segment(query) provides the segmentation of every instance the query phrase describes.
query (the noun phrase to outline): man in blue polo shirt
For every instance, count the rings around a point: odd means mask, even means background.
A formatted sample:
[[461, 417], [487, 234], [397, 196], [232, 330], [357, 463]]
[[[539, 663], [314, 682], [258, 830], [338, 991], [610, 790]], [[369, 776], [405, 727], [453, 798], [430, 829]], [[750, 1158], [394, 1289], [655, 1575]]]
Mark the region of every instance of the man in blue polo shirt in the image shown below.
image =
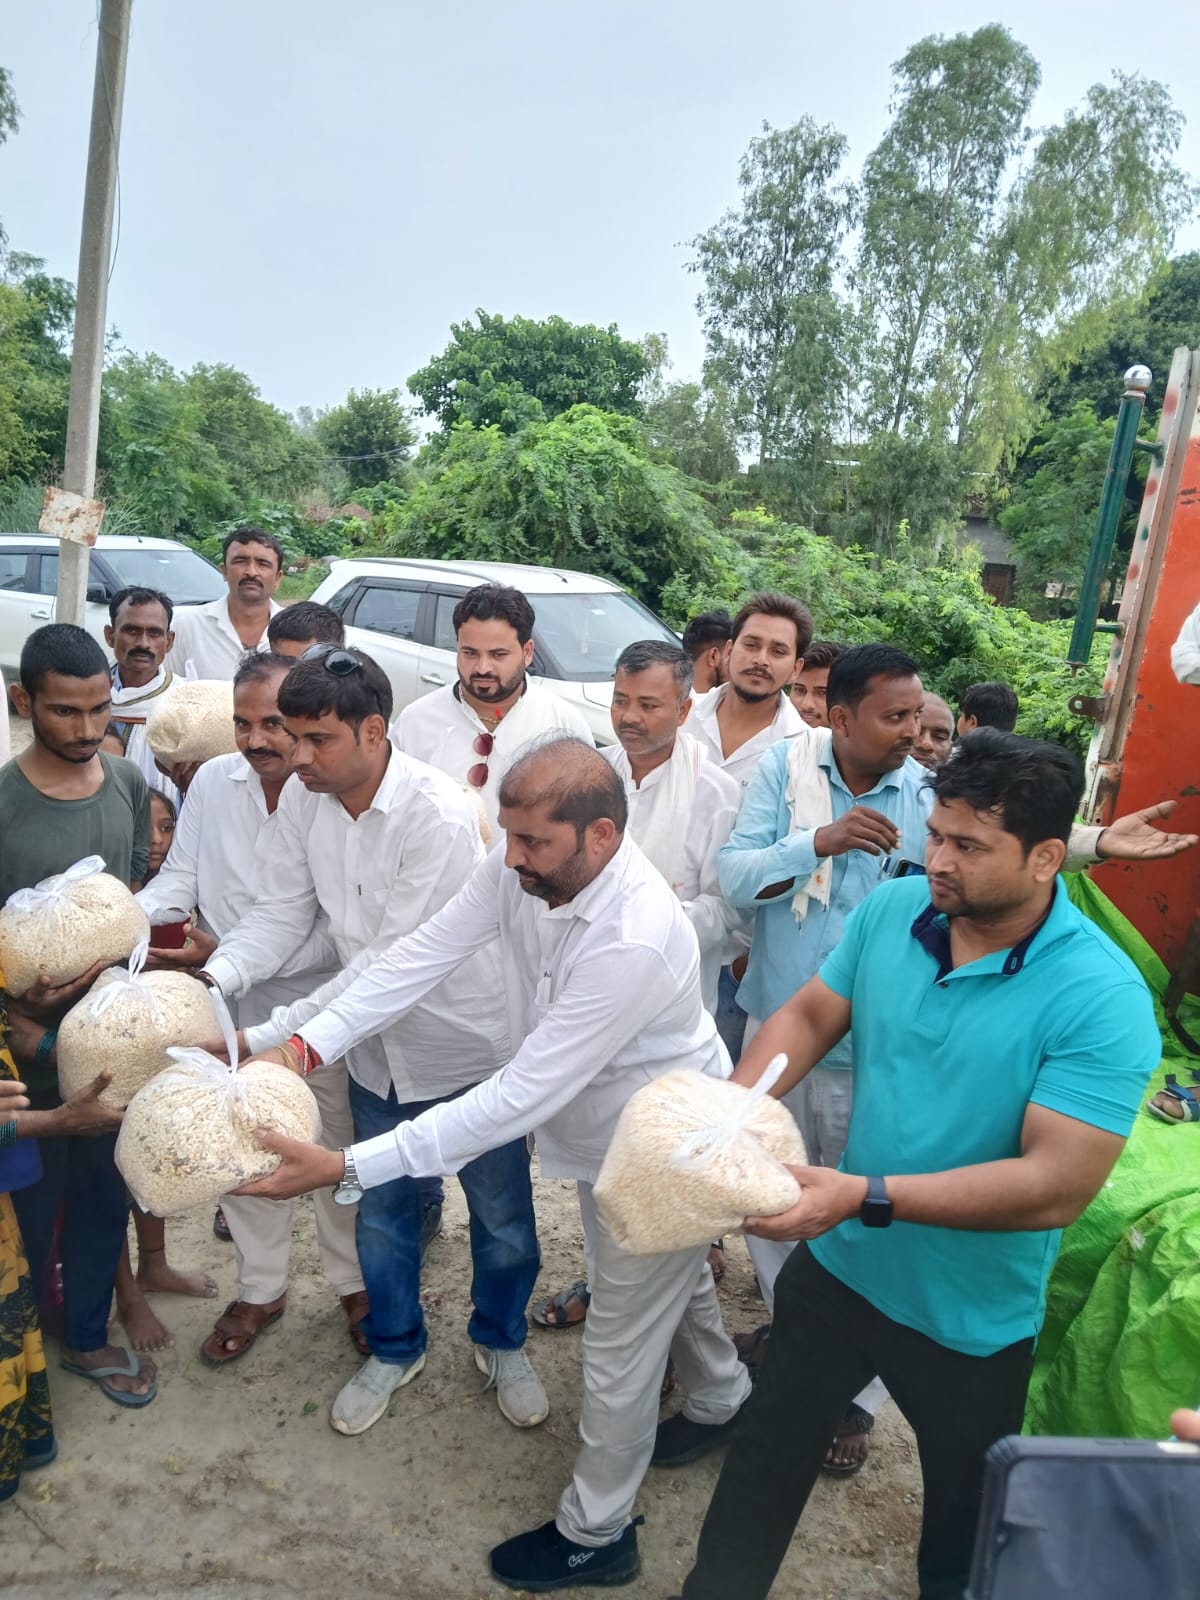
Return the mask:
[[784, 1095], [850, 1031], [857, 1091], [841, 1168], [798, 1168], [801, 1201], [781, 1217], [747, 1220], [756, 1236], [799, 1242], [777, 1280], [774, 1330], [756, 1396], [733, 1441], [700, 1537], [697, 1565], [684, 1586], [685, 1600], [760, 1600], [767, 1595], [847, 1400], [878, 1372], [918, 1436], [924, 1483], [923, 1527], [918, 1557], [921, 1600], [960, 1600], [968, 1578], [986, 1449], [996, 1438], [1019, 1430], [1048, 1277], [1062, 1230], [1092, 1201], [1119, 1154], [1161, 1050], [1150, 997], [1133, 964], [1072, 906], [1058, 876], [1083, 782], [1079, 760], [1064, 749], [985, 729], [966, 736], [956, 757], [935, 774], [925, 862], [929, 875], [885, 884], [848, 917], [842, 942], [815, 976], [764, 1023], [738, 1064], [736, 1080], [752, 1084], [777, 1052], [791, 1060], [774, 1093]]

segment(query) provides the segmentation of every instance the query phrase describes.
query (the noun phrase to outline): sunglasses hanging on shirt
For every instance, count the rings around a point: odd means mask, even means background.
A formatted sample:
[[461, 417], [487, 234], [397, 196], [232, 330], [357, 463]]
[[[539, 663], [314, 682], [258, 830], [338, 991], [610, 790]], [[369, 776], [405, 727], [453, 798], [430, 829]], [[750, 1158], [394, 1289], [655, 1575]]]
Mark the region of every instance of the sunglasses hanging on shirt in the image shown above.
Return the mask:
[[487, 761], [494, 749], [494, 738], [492, 734], [484, 732], [475, 737], [472, 748], [474, 752], [485, 759], [469, 769], [467, 776], [468, 784], [474, 788], [480, 789], [487, 785], [489, 773]]

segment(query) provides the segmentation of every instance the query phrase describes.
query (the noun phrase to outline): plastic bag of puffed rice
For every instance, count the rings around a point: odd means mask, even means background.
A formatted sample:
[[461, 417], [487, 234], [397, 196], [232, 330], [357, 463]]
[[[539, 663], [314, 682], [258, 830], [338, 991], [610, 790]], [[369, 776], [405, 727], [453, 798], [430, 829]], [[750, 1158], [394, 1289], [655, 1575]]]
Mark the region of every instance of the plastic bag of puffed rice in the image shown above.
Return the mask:
[[101, 1102], [119, 1108], [169, 1063], [169, 1047], [195, 1046], [214, 1037], [220, 1027], [211, 992], [190, 973], [179, 971], [142, 971], [149, 950], [144, 940], [133, 950], [127, 970], [116, 966], [101, 973], [88, 993], [65, 1015], [58, 1033], [57, 1049], [59, 1088], [64, 1101], [90, 1084], [101, 1069], [111, 1072], [112, 1080], [99, 1096]]
[[115, 1152], [116, 1164], [138, 1204], [159, 1217], [178, 1215], [200, 1204], [211, 1205], [228, 1192], [276, 1170], [280, 1158], [259, 1145], [254, 1130], [263, 1126], [295, 1139], [315, 1141], [321, 1130], [316, 1100], [303, 1080], [283, 1066], [256, 1061], [237, 1068], [236, 1038], [227, 1009], [215, 991], [213, 996], [232, 1065], [225, 1064], [201, 1049], [168, 1049], [172, 1062], [134, 1095], [126, 1109]]
[[167, 692], [154, 705], [147, 718], [145, 730], [147, 743], [157, 760], [165, 766], [201, 762], [236, 751], [233, 717], [232, 681], [176, 678]]
[[90, 856], [29, 888], [14, 891], [0, 913], [0, 965], [10, 994], [21, 996], [45, 974], [52, 985], [63, 985], [81, 976], [99, 961], [114, 963], [127, 959], [139, 941], [149, 938], [149, 921], [124, 883], [106, 872], [103, 857]]
[[669, 1073], [638, 1089], [623, 1109], [595, 1186], [595, 1202], [619, 1245], [633, 1254], [660, 1253], [702, 1245], [723, 1234], [740, 1232], [745, 1217], [775, 1215], [792, 1207], [800, 1198], [799, 1186], [787, 1167], [807, 1164], [804, 1142], [788, 1108], [767, 1094], [786, 1067], [786, 1056], [776, 1056], [753, 1089], [685, 1069]]

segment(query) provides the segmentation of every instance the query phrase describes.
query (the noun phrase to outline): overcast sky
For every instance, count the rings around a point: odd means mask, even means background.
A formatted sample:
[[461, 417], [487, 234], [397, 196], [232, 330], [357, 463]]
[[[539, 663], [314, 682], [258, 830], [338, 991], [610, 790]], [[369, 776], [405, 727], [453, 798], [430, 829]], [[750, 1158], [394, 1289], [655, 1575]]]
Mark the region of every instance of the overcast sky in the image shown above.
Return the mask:
[[[121, 155], [121, 228], [108, 312], [129, 348], [157, 352], [178, 366], [223, 360], [247, 371], [267, 398], [285, 408], [336, 404], [350, 387], [400, 387], [474, 310], [617, 324], [627, 337], [666, 332], [677, 378], [698, 375], [703, 349], [684, 243], [736, 199], [738, 158], [764, 119], [783, 126], [806, 113], [845, 132], [855, 171], [886, 125], [890, 65], [917, 38], [1000, 20], [1031, 48], [1044, 70], [1033, 122], [1053, 122], [1116, 66], [1164, 80], [1189, 120], [1182, 162], [1200, 174], [1200, 5], [1173, 0], [1139, 8], [1109, 0], [1015, 0], [984, 6], [969, 0], [860, 0], [856, 5], [790, 0], [511, 0], [502, 5], [471, 0], [134, 0]], [[51, 272], [74, 278], [96, 40], [96, 0], [0, 0], [0, 62], [12, 71], [23, 126], [0, 152], [0, 213], [13, 247], [46, 258]], [[1178, 247], [1200, 248], [1200, 228], [1191, 226]]]

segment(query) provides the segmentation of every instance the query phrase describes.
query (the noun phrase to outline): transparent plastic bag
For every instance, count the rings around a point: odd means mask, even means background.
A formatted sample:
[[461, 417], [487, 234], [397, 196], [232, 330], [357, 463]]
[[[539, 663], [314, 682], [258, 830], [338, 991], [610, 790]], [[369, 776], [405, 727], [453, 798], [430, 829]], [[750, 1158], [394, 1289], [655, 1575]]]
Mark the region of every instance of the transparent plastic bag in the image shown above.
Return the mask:
[[260, 1146], [254, 1131], [263, 1126], [295, 1139], [315, 1142], [321, 1131], [316, 1099], [301, 1078], [282, 1066], [260, 1062], [237, 1068], [236, 1034], [227, 1008], [218, 993], [211, 991], [231, 1061], [228, 1065], [199, 1048], [168, 1049], [171, 1063], [135, 1094], [127, 1107], [116, 1147], [116, 1163], [139, 1206], [161, 1217], [176, 1216], [200, 1204], [211, 1205], [228, 1192], [276, 1170], [280, 1159]]
[[168, 1048], [199, 1045], [221, 1031], [211, 992], [190, 973], [179, 971], [143, 972], [149, 946], [142, 940], [131, 955], [128, 968], [113, 967], [100, 974], [88, 994], [68, 1012], [59, 1029], [57, 1051], [60, 1094], [65, 1100], [88, 1086], [102, 1069], [112, 1073], [112, 1081], [99, 1096], [102, 1103], [122, 1108], [154, 1076], [169, 1065]]
[[148, 746], [158, 761], [167, 767], [204, 761], [236, 751], [233, 717], [232, 681], [188, 678], [175, 679], [167, 692], [156, 701], [147, 718], [145, 731]]
[[800, 1199], [799, 1185], [786, 1167], [806, 1165], [807, 1157], [799, 1130], [787, 1107], [768, 1093], [787, 1065], [787, 1056], [777, 1055], [753, 1089], [692, 1071], [672, 1071], [636, 1091], [622, 1111], [594, 1190], [597, 1206], [619, 1245], [635, 1255], [686, 1249], [740, 1230], [747, 1215], [773, 1215], [788, 1209]]
[[0, 912], [0, 965], [10, 994], [22, 996], [45, 973], [52, 985], [65, 984], [81, 976], [99, 960], [114, 963], [126, 960], [140, 941], [149, 939], [149, 921], [124, 883], [105, 871], [105, 862], [101, 856], [90, 856], [32, 887], [15, 891]]

